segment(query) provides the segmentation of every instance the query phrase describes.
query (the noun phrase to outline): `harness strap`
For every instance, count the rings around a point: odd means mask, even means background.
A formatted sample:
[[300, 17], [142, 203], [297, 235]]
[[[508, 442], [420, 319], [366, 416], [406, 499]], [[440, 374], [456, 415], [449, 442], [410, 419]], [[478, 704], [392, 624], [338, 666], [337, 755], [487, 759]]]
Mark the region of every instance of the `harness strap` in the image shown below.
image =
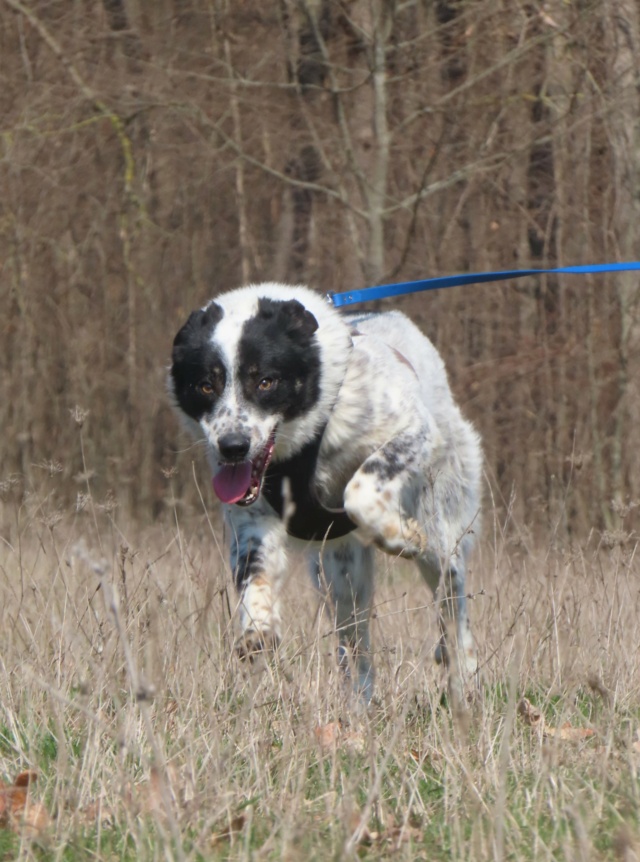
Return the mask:
[[318, 500], [313, 485], [319, 451], [324, 429], [299, 452], [285, 461], [271, 462], [266, 471], [262, 491], [262, 495], [281, 518], [284, 517], [286, 503], [283, 486], [284, 479], [288, 480], [291, 501], [294, 505], [294, 511], [285, 524], [287, 533], [293, 537], [307, 541], [319, 541], [340, 538], [355, 530], [356, 526], [349, 518], [345, 511], [328, 509]]

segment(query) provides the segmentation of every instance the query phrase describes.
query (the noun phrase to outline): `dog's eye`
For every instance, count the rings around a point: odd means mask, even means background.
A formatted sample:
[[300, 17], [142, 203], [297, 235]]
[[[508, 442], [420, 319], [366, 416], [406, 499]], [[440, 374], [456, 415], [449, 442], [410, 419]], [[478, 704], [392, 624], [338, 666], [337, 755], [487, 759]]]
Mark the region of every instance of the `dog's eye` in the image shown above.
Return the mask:
[[199, 384], [199, 388], [200, 392], [206, 396], [210, 396], [214, 394], [214, 389], [210, 382], [204, 381]]
[[265, 377], [260, 380], [258, 384], [258, 390], [262, 392], [267, 392], [274, 389], [277, 384], [277, 380], [269, 377]]

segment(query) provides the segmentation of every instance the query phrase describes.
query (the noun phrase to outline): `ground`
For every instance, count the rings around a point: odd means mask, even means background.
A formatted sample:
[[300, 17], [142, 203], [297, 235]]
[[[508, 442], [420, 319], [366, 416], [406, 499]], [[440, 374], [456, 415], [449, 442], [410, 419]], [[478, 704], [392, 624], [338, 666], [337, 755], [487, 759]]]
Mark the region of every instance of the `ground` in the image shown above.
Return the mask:
[[[432, 661], [437, 634], [431, 597], [408, 561], [380, 557], [373, 637], [378, 672], [375, 701], [369, 712], [352, 702], [336, 663], [331, 621], [295, 560], [286, 605], [289, 629], [275, 659], [241, 665], [234, 653], [233, 593], [219, 534], [203, 514], [145, 530], [118, 521], [118, 510], [51, 515], [45, 501], [7, 504], [0, 561], [3, 594], [0, 651], [0, 771], [8, 784], [25, 769], [36, 771], [27, 806], [1, 821], [0, 859], [341, 859], [345, 858], [415, 860], [636, 859], [639, 824], [640, 708], [638, 637], [639, 566], [632, 547], [592, 536], [571, 548], [553, 548], [489, 517], [470, 575], [471, 615], [483, 676], [465, 711], [451, 710], [441, 669]], [[49, 816], [34, 821], [33, 810]]]

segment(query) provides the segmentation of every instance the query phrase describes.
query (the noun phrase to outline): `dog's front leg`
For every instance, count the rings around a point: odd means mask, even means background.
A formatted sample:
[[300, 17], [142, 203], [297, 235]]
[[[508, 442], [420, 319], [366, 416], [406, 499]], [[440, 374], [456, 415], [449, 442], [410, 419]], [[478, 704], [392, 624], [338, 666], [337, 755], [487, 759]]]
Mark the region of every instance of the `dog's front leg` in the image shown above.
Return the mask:
[[286, 570], [286, 534], [281, 521], [276, 517], [235, 508], [228, 515], [227, 519], [231, 530], [231, 564], [239, 597], [239, 611], [241, 634], [235, 646], [241, 658], [252, 657], [263, 650], [276, 648], [281, 636], [281, 619], [279, 593]]
[[415, 488], [417, 467], [425, 443], [417, 433], [406, 432], [383, 445], [361, 465], [347, 485], [344, 494], [344, 505], [349, 516], [360, 528], [360, 535], [365, 541], [372, 542], [388, 553], [411, 557], [420, 556], [429, 550], [430, 543], [426, 532], [427, 524], [418, 522], [416, 508], [417, 492]]

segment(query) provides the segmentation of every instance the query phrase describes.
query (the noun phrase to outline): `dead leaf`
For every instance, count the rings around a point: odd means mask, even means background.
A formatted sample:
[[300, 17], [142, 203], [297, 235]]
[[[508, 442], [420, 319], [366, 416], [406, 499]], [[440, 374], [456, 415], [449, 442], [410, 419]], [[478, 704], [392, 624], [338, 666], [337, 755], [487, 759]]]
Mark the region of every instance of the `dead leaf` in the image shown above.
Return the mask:
[[38, 775], [34, 770], [28, 770], [18, 774], [12, 786], [0, 781], [0, 827], [10, 829], [16, 832], [22, 831], [34, 836], [39, 834], [50, 825], [51, 819], [44, 805], [31, 799], [29, 791], [30, 786], [36, 782]]
[[541, 711], [534, 707], [527, 698], [522, 698], [518, 705], [518, 713], [528, 726], [539, 728], [544, 728], [544, 717]]
[[413, 839], [417, 841], [421, 839], [423, 833], [421, 829], [407, 824], [397, 825], [389, 827], [386, 831], [382, 833], [382, 840], [391, 844], [394, 849], [398, 849], [400, 845]]
[[241, 812], [232, 817], [229, 823], [222, 829], [212, 834], [211, 841], [211, 846], [214, 847], [222, 842], [230, 840], [234, 835], [239, 833], [243, 830], [246, 820], [246, 815]]
[[557, 728], [550, 726], [546, 723], [542, 712], [533, 706], [527, 698], [522, 698], [518, 706], [518, 713], [527, 725], [537, 729], [547, 738], [555, 738], [567, 741], [579, 741], [596, 735], [596, 731], [589, 728], [573, 727], [570, 722], [565, 722], [561, 727]]
[[547, 737], [553, 737], [568, 741], [579, 741], [596, 735], [596, 731], [589, 728], [574, 727], [569, 722], [565, 722], [561, 727], [556, 728], [545, 726], [543, 734]]
[[38, 776], [36, 770], [27, 770], [18, 774], [14, 782], [14, 786], [23, 788], [28, 786], [32, 783], [36, 782]]
[[326, 749], [331, 749], [335, 747], [342, 733], [342, 726], [340, 721], [335, 721], [327, 724], [317, 726], [314, 730], [314, 734], [321, 748]]
[[357, 810], [352, 810], [349, 815], [349, 826], [357, 845], [369, 845], [378, 840], [378, 833], [370, 830], [366, 824], [362, 822], [362, 814]]
[[80, 822], [90, 825], [98, 825], [103, 828], [113, 826], [116, 821], [116, 817], [112, 808], [106, 804], [104, 800], [101, 798], [92, 801], [78, 811]]
[[360, 846], [366, 846], [388, 844], [396, 851], [402, 843], [415, 839], [418, 840], [423, 834], [421, 829], [408, 824], [393, 824], [379, 831], [370, 829], [367, 825], [361, 823], [361, 814], [357, 811], [353, 811], [349, 818], [349, 823], [352, 833], [358, 837], [356, 843]]
[[[193, 785], [185, 783], [173, 765], [168, 764], [164, 770], [154, 765], [150, 768], [148, 779], [132, 784], [128, 782], [123, 785], [120, 792], [120, 803], [131, 813], [163, 818], [167, 816], [167, 805], [173, 809], [186, 807], [194, 796]], [[80, 812], [80, 819], [85, 823], [99, 822], [103, 825], [111, 825], [117, 820], [116, 812], [101, 798], [91, 800]]]
[[167, 806], [177, 807], [178, 803], [174, 789], [180, 785], [179, 777], [175, 768], [170, 763], [164, 770], [153, 764], [150, 769], [149, 779], [134, 785], [129, 792], [140, 813], [163, 817], [167, 816]]
[[420, 766], [423, 766], [428, 763], [435, 768], [440, 765], [441, 757], [438, 751], [434, 749], [428, 750], [423, 750], [415, 748], [408, 749], [409, 756], [414, 762]]
[[25, 830], [29, 834], [33, 836], [40, 835], [51, 823], [51, 819], [47, 810], [43, 803], [39, 802], [35, 802], [27, 798], [26, 803], [13, 827], [17, 831]]
[[344, 747], [353, 751], [362, 751], [365, 747], [365, 738], [362, 733], [351, 729], [344, 725], [342, 721], [338, 720], [324, 725], [318, 725], [314, 730], [314, 734], [321, 748], [326, 751], [335, 749], [339, 744]]
[[155, 766], [151, 766], [149, 782], [139, 788], [144, 792], [145, 798], [143, 807], [146, 812], [150, 813], [166, 815], [166, 806], [170, 803], [174, 808], [177, 802], [173, 788], [177, 781], [177, 776], [174, 769], [168, 766], [165, 773]]
[[422, 765], [425, 760], [427, 759], [428, 755], [427, 753], [424, 753], [417, 749], [411, 748], [413, 749], [409, 749], [409, 755], [418, 765]]

